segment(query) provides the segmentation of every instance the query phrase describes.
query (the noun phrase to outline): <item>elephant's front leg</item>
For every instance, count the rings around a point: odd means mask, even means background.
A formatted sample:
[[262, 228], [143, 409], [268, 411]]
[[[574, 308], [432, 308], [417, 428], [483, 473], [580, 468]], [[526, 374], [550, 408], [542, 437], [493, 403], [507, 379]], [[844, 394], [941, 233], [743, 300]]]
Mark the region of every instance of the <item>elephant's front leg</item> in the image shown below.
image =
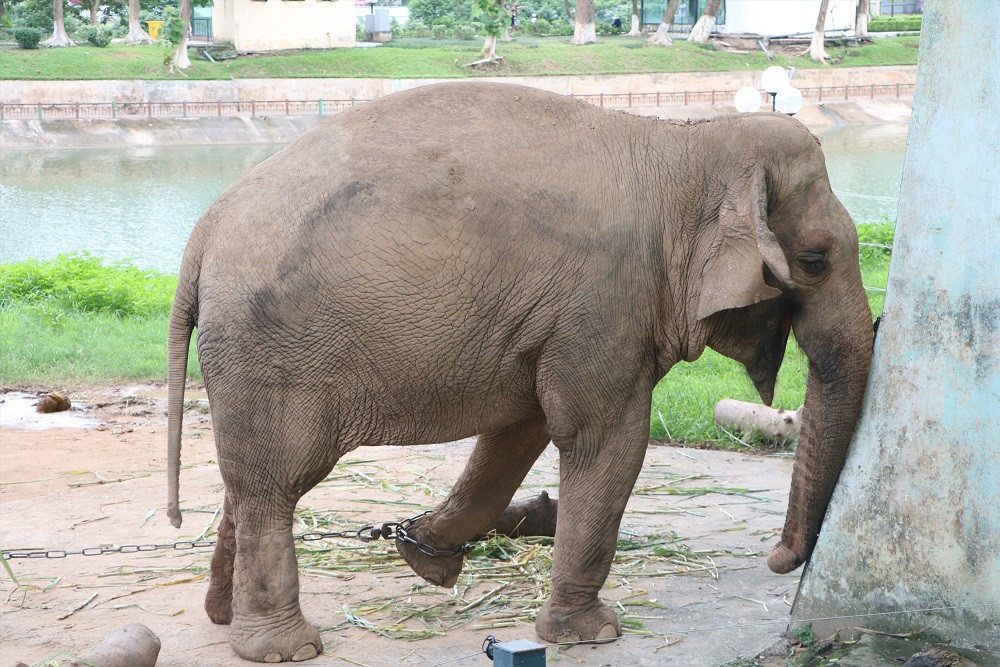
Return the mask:
[[593, 421], [577, 427], [575, 434], [553, 435], [553, 441], [560, 450], [560, 489], [553, 569], [553, 593], [536, 618], [536, 631], [542, 639], [553, 642], [609, 640], [621, 635], [621, 624], [615, 612], [599, 600], [598, 594], [608, 575], [616, 549], [619, 526], [629, 496], [642, 465], [648, 440], [650, 398], [647, 393], [613, 417], [606, 413], [593, 415]]
[[[414, 538], [442, 550], [452, 549], [484, 533], [493, 527], [535, 461], [550, 441], [544, 416], [538, 416], [478, 437], [476, 446], [463, 472], [446, 499], [432, 514], [416, 523], [410, 531]], [[427, 556], [411, 543], [397, 542], [399, 552], [415, 572], [429, 582], [446, 587], [453, 586], [462, 569], [463, 556]]]

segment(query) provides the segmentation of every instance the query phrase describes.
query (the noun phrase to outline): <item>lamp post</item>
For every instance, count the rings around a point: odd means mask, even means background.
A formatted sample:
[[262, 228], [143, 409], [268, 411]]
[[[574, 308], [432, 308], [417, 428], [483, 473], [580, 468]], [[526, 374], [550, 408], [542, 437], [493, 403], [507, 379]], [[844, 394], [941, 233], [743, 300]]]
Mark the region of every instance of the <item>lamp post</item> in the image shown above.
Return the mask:
[[761, 81], [763, 89], [772, 96], [772, 111], [776, 110], [776, 101], [777, 93], [785, 87], [790, 85], [790, 75], [783, 67], [777, 66], [771, 66], [764, 70]]
[[[801, 92], [789, 83], [794, 71], [793, 67], [790, 73], [780, 66], [773, 66], [766, 69], [762, 75], [762, 87], [772, 97], [772, 111], [793, 115], [801, 109], [803, 101]], [[760, 93], [758, 89], [752, 86], [745, 86], [737, 91], [734, 98], [734, 103], [739, 113], [750, 113], [759, 110], [761, 104]]]

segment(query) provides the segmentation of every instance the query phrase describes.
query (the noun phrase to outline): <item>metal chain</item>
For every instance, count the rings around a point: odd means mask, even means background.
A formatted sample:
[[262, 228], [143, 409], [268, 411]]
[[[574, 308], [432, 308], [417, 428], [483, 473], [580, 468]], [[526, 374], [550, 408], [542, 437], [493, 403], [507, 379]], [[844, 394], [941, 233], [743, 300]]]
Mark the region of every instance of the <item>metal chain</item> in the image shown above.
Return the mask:
[[[399, 542], [405, 542], [413, 545], [423, 554], [434, 557], [439, 556], [453, 557], [467, 554], [473, 548], [469, 543], [447, 550], [438, 549], [411, 536], [408, 531], [416, 522], [431, 513], [427, 511], [419, 515], [397, 522], [388, 522], [380, 525], [368, 524], [357, 529], [335, 532], [312, 532], [293, 536], [294, 540], [310, 542], [328, 539], [355, 539], [365, 543], [375, 541], [381, 538], [388, 540], [394, 538]], [[186, 550], [211, 547], [216, 544], [216, 540], [189, 540], [165, 544], [130, 544], [113, 547], [90, 547], [78, 550], [49, 549], [26, 551], [2, 550], [3, 560], [29, 558], [63, 558], [76, 555], [93, 556], [117, 553], [134, 553], [167, 550]]]

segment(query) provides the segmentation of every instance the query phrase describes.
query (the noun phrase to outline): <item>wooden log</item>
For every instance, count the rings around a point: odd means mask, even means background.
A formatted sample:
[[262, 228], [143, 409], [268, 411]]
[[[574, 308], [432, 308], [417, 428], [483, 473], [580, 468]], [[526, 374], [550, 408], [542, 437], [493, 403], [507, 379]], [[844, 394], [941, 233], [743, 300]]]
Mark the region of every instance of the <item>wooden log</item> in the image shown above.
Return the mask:
[[513, 537], [534, 536], [555, 536], [557, 508], [558, 500], [550, 498], [546, 491], [542, 491], [539, 495], [533, 498], [523, 499], [512, 502], [497, 521], [491, 531], [497, 534]]
[[132, 623], [120, 627], [113, 631], [99, 644], [89, 651], [79, 656], [78, 660], [66, 663], [70, 667], [83, 667], [87, 665], [98, 665], [102, 667], [155, 667], [161, 645], [159, 638], [147, 627], [139, 623]]
[[715, 406], [713, 416], [716, 423], [725, 428], [739, 431], [745, 434], [756, 431], [766, 438], [774, 440], [793, 440], [797, 439], [801, 423], [802, 408], [792, 411], [771, 408], [767, 406], [730, 399], [722, 399]]

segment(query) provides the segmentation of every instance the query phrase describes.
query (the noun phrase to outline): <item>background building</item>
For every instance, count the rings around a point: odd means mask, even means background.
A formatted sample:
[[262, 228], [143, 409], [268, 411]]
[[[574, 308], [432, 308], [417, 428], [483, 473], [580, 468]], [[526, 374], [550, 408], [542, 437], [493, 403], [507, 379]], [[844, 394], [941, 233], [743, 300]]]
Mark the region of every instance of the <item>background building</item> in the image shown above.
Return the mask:
[[223, 40], [232, 42], [237, 51], [260, 51], [302, 48], [324, 48], [356, 45], [356, 24], [355, 5], [352, 0], [216, 0], [212, 10], [212, 30], [216, 41]]

